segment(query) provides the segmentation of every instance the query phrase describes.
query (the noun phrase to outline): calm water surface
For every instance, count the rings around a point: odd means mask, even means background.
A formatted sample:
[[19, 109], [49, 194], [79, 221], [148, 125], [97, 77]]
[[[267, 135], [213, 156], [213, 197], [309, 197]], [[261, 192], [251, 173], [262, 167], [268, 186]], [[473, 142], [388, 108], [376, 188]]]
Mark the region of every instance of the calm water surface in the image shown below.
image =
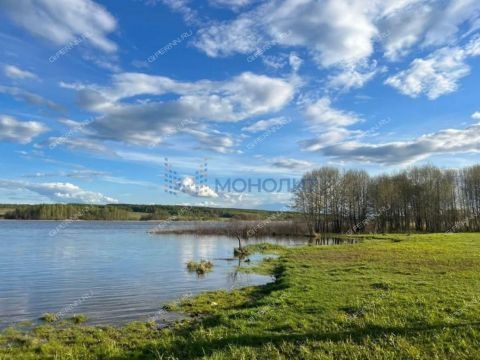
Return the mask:
[[[145, 320], [157, 313], [166, 302], [208, 290], [263, 284], [272, 280], [269, 276], [239, 273], [237, 277], [232, 276], [239, 262], [223, 260], [232, 257], [233, 249], [239, 243], [234, 239], [216, 236], [170, 235], [150, 235], [146, 232], [156, 225], [151, 222], [102, 222], [0, 221], [0, 328], [24, 320], [36, 321], [44, 312], [62, 313], [66, 319], [76, 313], [85, 313], [93, 324], [119, 323], [134, 320]], [[213, 259], [215, 266], [213, 272], [201, 277], [187, 271], [185, 263], [190, 260]], [[305, 240], [280, 239], [276, 238], [260, 241], [291, 245], [304, 244]], [[243, 262], [241, 266], [252, 266]], [[253, 262], [260, 258], [252, 257]]]

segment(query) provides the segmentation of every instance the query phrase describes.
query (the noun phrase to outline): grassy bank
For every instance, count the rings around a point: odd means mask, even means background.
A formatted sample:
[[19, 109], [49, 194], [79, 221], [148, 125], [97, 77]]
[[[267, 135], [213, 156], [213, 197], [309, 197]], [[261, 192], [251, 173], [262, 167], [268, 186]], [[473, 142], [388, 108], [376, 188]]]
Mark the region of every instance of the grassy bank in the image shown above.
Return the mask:
[[276, 275], [276, 281], [272, 284], [229, 292], [221, 291], [206, 293], [181, 305], [183, 309], [197, 316], [197, 320], [178, 324], [169, 329], [157, 330], [153, 324], [137, 323], [121, 328], [78, 325], [61, 328], [45, 325], [27, 333], [11, 329], [3, 332], [0, 338], [0, 359], [192, 359], [196, 358], [227, 359], [475, 359], [480, 359], [480, 234], [401, 235], [367, 236], [361, 243], [326, 247], [312, 246], [290, 249], [271, 247], [259, 248], [265, 251], [275, 251], [279, 257], [261, 265], [262, 271], [270, 271]]

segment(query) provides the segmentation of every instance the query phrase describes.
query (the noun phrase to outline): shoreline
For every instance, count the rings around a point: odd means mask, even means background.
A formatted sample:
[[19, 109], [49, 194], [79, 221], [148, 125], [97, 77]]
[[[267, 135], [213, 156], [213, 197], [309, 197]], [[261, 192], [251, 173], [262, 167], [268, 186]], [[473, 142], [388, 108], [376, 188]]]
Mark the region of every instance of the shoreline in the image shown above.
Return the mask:
[[295, 248], [284, 248], [276, 246], [256, 246], [257, 252], [278, 254], [278, 258], [265, 258], [255, 270], [271, 274], [275, 280], [265, 285], [244, 287], [230, 291], [220, 290], [203, 292], [179, 305], [183, 312], [192, 315], [192, 319], [178, 322], [164, 329], [158, 329], [154, 323], [133, 322], [119, 328], [110, 326], [69, 325], [63, 328], [43, 325], [29, 332], [11, 330], [0, 332], [0, 357], [7, 359], [47, 359], [67, 353], [74, 358], [150, 359], [169, 358], [175, 359], [290, 358], [403, 358], [412, 355], [419, 358], [468, 358], [480, 358], [478, 326], [478, 295], [480, 259], [480, 233], [409, 235], [396, 234], [377, 235], [355, 245], [341, 245], [328, 247], [306, 246]]

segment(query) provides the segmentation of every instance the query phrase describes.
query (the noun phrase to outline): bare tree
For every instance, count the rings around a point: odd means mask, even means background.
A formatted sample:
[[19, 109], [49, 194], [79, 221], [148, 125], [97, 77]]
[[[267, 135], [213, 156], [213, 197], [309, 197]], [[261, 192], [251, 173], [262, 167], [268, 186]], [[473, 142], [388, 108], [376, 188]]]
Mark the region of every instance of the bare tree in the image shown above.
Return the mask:
[[480, 164], [461, 170], [443, 170], [430, 165], [419, 167], [414, 167], [394, 174], [371, 177], [364, 171], [350, 170], [343, 173], [332, 167], [324, 167], [305, 174], [300, 184], [294, 193], [294, 208], [302, 214], [310, 234], [333, 232], [355, 232], [359, 231], [382, 232], [406, 232], [413, 231], [428, 232], [451, 231], [480, 231]]

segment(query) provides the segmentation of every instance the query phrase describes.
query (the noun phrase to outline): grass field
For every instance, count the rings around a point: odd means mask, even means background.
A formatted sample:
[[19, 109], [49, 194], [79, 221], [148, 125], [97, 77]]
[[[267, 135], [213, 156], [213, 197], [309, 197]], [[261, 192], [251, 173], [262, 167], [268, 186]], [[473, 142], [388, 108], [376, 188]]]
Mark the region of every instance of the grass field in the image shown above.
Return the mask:
[[12, 207], [1, 207], [0, 205], [0, 218], [1, 218], [7, 213], [11, 211], [14, 211], [14, 208]]
[[268, 285], [227, 292], [221, 291], [206, 293], [181, 305], [184, 310], [198, 316], [196, 321], [184, 322], [168, 329], [158, 330], [150, 323], [134, 323], [122, 328], [75, 325], [60, 327], [45, 325], [26, 333], [13, 329], [6, 330], [0, 337], [0, 359], [194, 359], [198, 358], [221, 359], [480, 359], [480, 234], [435, 234], [431, 235], [406, 235], [364, 236], [362, 243], [326, 247], [312, 246], [290, 249], [283, 249], [270, 246], [263, 250], [276, 252], [280, 256], [259, 265], [259, 272], [274, 272], [277, 281]]

